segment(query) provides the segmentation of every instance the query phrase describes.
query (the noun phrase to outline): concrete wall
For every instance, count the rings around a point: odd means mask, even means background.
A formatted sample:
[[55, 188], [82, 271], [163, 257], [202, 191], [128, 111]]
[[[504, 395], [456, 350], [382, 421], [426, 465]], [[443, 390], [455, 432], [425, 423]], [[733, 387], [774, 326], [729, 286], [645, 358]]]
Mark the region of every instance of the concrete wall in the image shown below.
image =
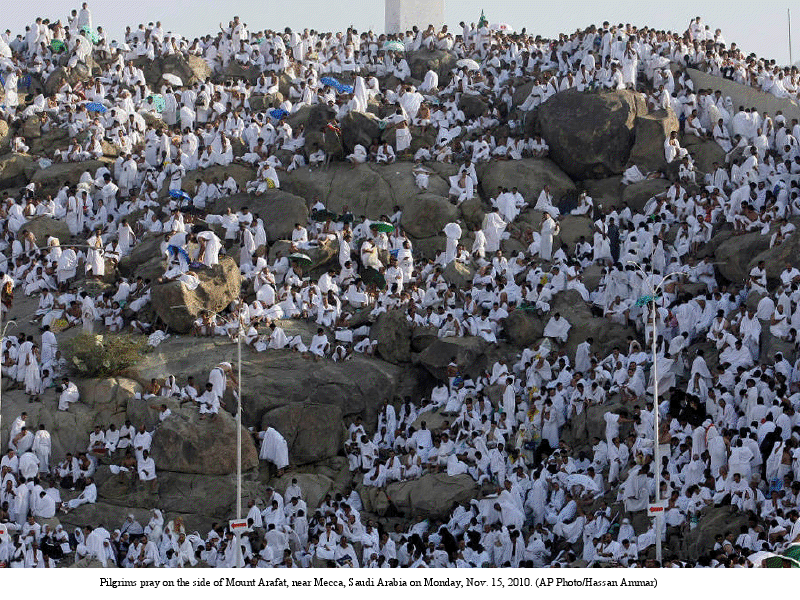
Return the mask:
[[444, 0], [385, 0], [385, 33], [392, 33], [404, 32], [411, 29], [415, 25], [421, 29], [425, 29], [430, 23], [440, 30], [444, 22]]
[[788, 124], [792, 118], [800, 118], [800, 105], [787, 98], [779, 98], [771, 94], [765, 93], [755, 88], [690, 68], [686, 70], [695, 85], [695, 90], [702, 88], [714, 91], [720, 90], [723, 96], [731, 96], [735, 112], [741, 105], [746, 108], [756, 107], [761, 114], [767, 112], [773, 118], [779, 109], [785, 117]]

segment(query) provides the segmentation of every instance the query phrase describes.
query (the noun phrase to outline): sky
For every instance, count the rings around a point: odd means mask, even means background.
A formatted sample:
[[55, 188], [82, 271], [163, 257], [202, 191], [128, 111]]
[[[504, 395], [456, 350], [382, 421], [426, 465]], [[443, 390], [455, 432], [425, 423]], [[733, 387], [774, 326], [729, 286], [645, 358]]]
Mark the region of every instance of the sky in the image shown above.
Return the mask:
[[[698, 16], [713, 29], [721, 28], [727, 43], [736, 42], [745, 52], [776, 59], [779, 64], [789, 64], [787, 7], [794, 2], [761, 2], [671, 0], [666, 2], [618, 0], [597, 0], [590, 2], [511, 0], [445, 0], [445, 21], [453, 30], [462, 19], [476, 23], [483, 9], [490, 22], [505, 22], [518, 30], [525, 27], [529, 33], [550, 37], [606, 21], [684, 32], [691, 18]], [[217, 32], [220, 22], [227, 22], [237, 14], [251, 30], [292, 28], [296, 29], [311, 28], [323, 31], [342, 31], [351, 25], [358, 30], [384, 31], [384, 2], [380, 0], [292, 0], [288, 2], [229, 0], [96, 0], [89, 3], [95, 26], [100, 25], [115, 39], [122, 39], [126, 24], [136, 28], [140, 22], [161, 21], [165, 31], [175, 31], [189, 38]], [[39, 16], [53, 20], [66, 17], [72, 9], [80, 7], [80, 2], [57, 0], [2, 0], [4, 9], [0, 22], [0, 29], [20, 33]], [[797, 64], [800, 55], [800, 6], [796, 2], [792, 21], [795, 26], [792, 59]]]

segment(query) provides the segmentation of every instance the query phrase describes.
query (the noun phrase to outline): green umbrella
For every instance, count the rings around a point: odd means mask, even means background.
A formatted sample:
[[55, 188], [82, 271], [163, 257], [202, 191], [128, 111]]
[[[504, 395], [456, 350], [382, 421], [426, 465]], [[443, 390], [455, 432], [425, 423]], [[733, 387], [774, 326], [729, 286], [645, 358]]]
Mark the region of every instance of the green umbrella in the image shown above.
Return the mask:
[[395, 40], [391, 40], [384, 43], [382, 50], [388, 50], [401, 52], [405, 52], [405, 47], [403, 43]]
[[326, 209], [322, 209], [320, 210], [314, 211], [311, 215], [314, 220], [319, 221], [324, 221], [328, 219], [335, 220], [339, 216], [335, 213]]
[[288, 255], [291, 260], [300, 264], [303, 266], [309, 266], [314, 263], [311, 258], [307, 255], [302, 253], [295, 253]]
[[66, 51], [66, 46], [62, 40], [55, 39], [51, 41], [51, 50], [58, 53]]
[[390, 232], [394, 231], [395, 227], [390, 223], [381, 221], [377, 221], [370, 224], [370, 228], [377, 231], [382, 232], [390, 233]]
[[368, 285], [373, 283], [380, 289], [386, 289], [386, 281], [384, 275], [378, 271], [371, 267], [366, 267], [362, 274], [362, 281]]
[[800, 561], [800, 542], [791, 544], [783, 553], [783, 556], [796, 560]]
[[800, 568], [800, 561], [790, 557], [784, 556], [774, 556], [767, 558], [761, 563], [764, 568], [786, 568], [787, 566], [791, 568]]

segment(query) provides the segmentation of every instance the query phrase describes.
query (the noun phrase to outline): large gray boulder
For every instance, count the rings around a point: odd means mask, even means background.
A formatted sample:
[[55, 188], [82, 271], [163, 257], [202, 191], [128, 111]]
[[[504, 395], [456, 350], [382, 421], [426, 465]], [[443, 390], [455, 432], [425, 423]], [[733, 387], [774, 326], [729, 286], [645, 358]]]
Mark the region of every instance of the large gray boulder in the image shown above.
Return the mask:
[[291, 483], [293, 479], [297, 479], [298, 485], [303, 492], [305, 501], [310, 512], [312, 512], [321, 505], [324, 500], [326, 495], [333, 490], [335, 482], [329, 477], [323, 474], [298, 472], [294, 471], [270, 482], [275, 491], [283, 496], [286, 490]]
[[332, 119], [336, 117], [336, 111], [326, 104], [317, 104], [310, 106], [303, 106], [295, 112], [287, 117], [287, 121], [293, 129], [297, 128], [300, 124], [304, 124], [306, 132], [318, 131], [328, 123]]
[[746, 268], [748, 274], [761, 260], [765, 261], [765, 268], [769, 286], [777, 285], [780, 280], [780, 274], [788, 264], [796, 268], [800, 266], [800, 234], [796, 229], [783, 242], [765, 250], [759, 253], [750, 260]]
[[341, 406], [308, 402], [294, 402], [279, 407], [264, 414], [261, 423], [262, 430], [271, 426], [281, 433], [286, 440], [289, 448], [291, 464], [302, 464], [315, 463], [335, 456], [342, 448], [344, 436], [344, 429]]
[[[188, 172], [182, 182], [182, 190], [193, 190], [197, 179], [199, 178], [210, 183], [215, 176], [221, 184], [229, 175], [234, 178], [240, 190], [245, 190], [247, 182], [256, 179], [256, 169], [248, 165], [235, 163], [226, 166], [218, 165], [204, 169], [200, 169]], [[166, 194], [168, 186], [168, 182], [166, 182], [162, 193]]]
[[171, 74], [180, 78], [184, 86], [191, 86], [197, 83], [205, 82], [211, 75], [211, 70], [204, 58], [191, 55], [186, 56], [182, 54], [173, 54], [151, 60], [144, 58], [138, 59], [133, 63], [141, 69], [150, 88], [159, 89], [166, 83], [161, 77], [165, 74]]
[[33, 218], [29, 221], [20, 229], [20, 233], [30, 231], [35, 237], [37, 246], [46, 246], [48, 237], [54, 237], [58, 239], [62, 245], [69, 242], [71, 235], [68, 227], [65, 221], [56, 219], [46, 216], [41, 216]]
[[163, 235], [146, 234], [132, 250], [128, 256], [122, 258], [118, 264], [119, 271], [125, 277], [130, 277], [142, 276], [145, 280], [149, 279], [153, 282], [165, 272], [165, 261], [160, 252], [160, 247], [163, 240]]
[[279, 92], [272, 94], [258, 94], [250, 96], [249, 100], [250, 108], [256, 112], [269, 110], [276, 107], [280, 106], [284, 99], [283, 95]]
[[682, 559], [695, 560], [713, 549], [716, 542], [715, 538], [718, 533], [724, 535], [727, 531], [739, 532], [742, 525], [748, 525], [749, 516], [747, 512], [739, 511], [733, 506], [723, 506], [719, 507], [709, 506], [700, 512], [697, 526], [682, 535], [679, 555]]
[[439, 87], [443, 88], [449, 83], [451, 76], [451, 71], [456, 65], [458, 58], [455, 53], [445, 50], [430, 50], [421, 49], [407, 55], [407, 60], [412, 73], [412, 77], [418, 80], [423, 80], [428, 70], [433, 70], [439, 75]]
[[106, 165], [110, 165], [112, 161], [104, 160], [93, 160], [76, 163], [57, 163], [45, 169], [39, 169], [32, 176], [31, 181], [41, 185], [41, 193], [45, 195], [50, 194], [55, 195], [59, 189], [66, 184], [71, 185], [76, 185], [79, 181], [83, 173], [87, 171], [93, 176], [99, 167]]
[[622, 199], [630, 208], [634, 212], [639, 213], [643, 211], [645, 205], [651, 198], [664, 192], [670, 187], [671, 183], [665, 179], [649, 179], [640, 182], [634, 183], [625, 187], [622, 193]]
[[[244, 345], [242, 351], [242, 377], [243, 417], [246, 427], [256, 427], [260, 425], [265, 414], [277, 408], [288, 404], [307, 401], [316, 404], [336, 405], [341, 409], [343, 420], [362, 416], [368, 429], [374, 428], [382, 401], [399, 395], [423, 393], [424, 377], [382, 360], [356, 355], [345, 363], [324, 359], [315, 361], [290, 350], [274, 350], [259, 353]], [[205, 382], [210, 371], [221, 361], [228, 361], [237, 368], [237, 346], [224, 338], [196, 339], [193, 344], [186, 344], [184, 339], [171, 336], [126, 372], [126, 376], [146, 385], [152, 377], [163, 377], [164, 373], [173, 373], [182, 381], [191, 374], [199, 382]], [[287, 335], [299, 335], [307, 345], [317, 328], [308, 326], [307, 331], [287, 329]]]
[[581, 216], [565, 215], [560, 221], [560, 231], [558, 237], [561, 242], [567, 246], [568, 250], [568, 254], [572, 254], [577, 243], [582, 236], [591, 243], [594, 229], [592, 219], [585, 216]]
[[541, 339], [544, 328], [542, 319], [527, 309], [518, 308], [510, 313], [506, 320], [504, 329], [509, 340], [513, 345], [519, 348], [526, 348], [531, 346], [537, 341]]
[[637, 115], [635, 122], [635, 141], [630, 154], [630, 162], [638, 166], [642, 172], [661, 170], [667, 166], [663, 144], [673, 131], [679, 131], [679, 122], [672, 109], [668, 108], [644, 115]]
[[481, 95], [475, 94], [462, 94], [459, 103], [459, 108], [463, 111], [466, 118], [469, 119], [476, 119], [484, 114], [488, 109], [488, 104]]
[[447, 282], [452, 285], [456, 285], [460, 289], [464, 289], [467, 284], [472, 282], [475, 274], [474, 269], [470, 266], [458, 261], [451, 261], [445, 268], [442, 273], [442, 275]]
[[201, 283], [193, 290], [189, 290], [180, 280], [154, 285], [151, 292], [151, 303], [156, 313], [172, 331], [186, 333], [190, 331], [193, 323], [204, 309], [215, 313], [223, 310], [233, 301], [239, 297], [241, 284], [241, 274], [237, 265], [231, 257], [221, 257], [218, 264], [210, 268], [200, 269], [196, 273]]
[[[172, 410], [173, 415], [163, 421], [153, 435], [151, 453], [159, 471], [163, 470], [184, 473], [208, 475], [226, 475], [236, 472], [236, 449], [237, 445], [236, 420], [228, 412], [221, 410], [213, 420], [207, 415], [202, 420], [198, 411], [193, 407]], [[246, 471], [258, 467], [258, 453], [251, 437], [245, 429], [242, 433], [242, 470]]]
[[477, 483], [468, 475], [460, 475], [453, 477], [440, 473], [425, 475], [419, 479], [389, 484], [386, 489], [386, 494], [393, 505], [407, 517], [422, 517], [430, 519], [446, 519], [448, 515], [456, 504], [465, 504], [477, 496], [479, 489]]
[[11, 188], [20, 188], [26, 185], [39, 168], [34, 159], [27, 155], [19, 154], [7, 154], [0, 157], [0, 189]]
[[[769, 249], [769, 237], [757, 232], [731, 236], [717, 247], [715, 254], [715, 262], [718, 270], [723, 277], [732, 283], [741, 284], [745, 283], [749, 275], [751, 260]], [[778, 263], [772, 269], [779, 268]]]
[[448, 366], [453, 359], [461, 369], [472, 375], [477, 375], [484, 366], [485, 358], [484, 354], [488, 344], [481, 337], [449, 337], [437, 339], [422, 352], [414, 357], [414, 361], [422, 366], [437, 379], [441, 381], [446, 379]]
[[376, 352], [380, 357], [389, 362], [396, 364], [411, 361], [411, 327], [403, 310], [392, 310], [383, 313], [377, 318], [370, 331], [370, 339], [377, 340]]
[[290, 239], [295, 223], [307, 224], [308, 218], [308, 210], [305, 199], [280, 189], [271, 189], [256, 198], [246, 193], [242, 193], [222, 198], [216, 201], [213, 207], [213, 212], [217, 214], [224, 214], [226, 209], [230, 208], [234, 213], [246, 205], [251, 212], [259, 214], [264, 223], [264, 228], [269, 242], [280, 240]]
[[498, 187], [511, 189], [516, 186], [522, 195], [532, 206], [536, 203], [538, 197], [545, 185], [549, 186], [554, 199], [554, 203], [558, 203], [562, 198], [577, 194], [575, 185], [566, 173], [555, 163], [549, 159], [535, 159], [531, 158], [517, 161], [492, 161], [479, 166], [477, 170], [484, 197], [496, 197]]
[[696, 169], [702, 173], [710, 173], [714, 171], [713, 163], [723, 166], [726, 164], [726, 153], [723, 149], [716, 141], [707, 139], [702, 139], [690, 134], [682, 137], [682, 145], [690, 154], [694, 161]]
[[[593, 349], [603, 356], [608, 355], [616, 345], [622, 348], [627, 346], [626, 337], [631, 336], [636, 337], [636, 329], [611, 322], [609, 319], [592, 315], [590, 307], [575, 290], [566, 290], [555, 295], [552, 300], [550, 314], [558, 313], [572, 325], [566, 342], [563, 347], [570, 359], [574, 359], [576, 348], [589, 337], [593, 337]], [[544, 318], [545, 327], [549, 319], [549, 315]]]
[[616, 208], [621, 205], [623, 189], [620, 175], [608, 178], [600, 179], [592, 179], [581, 182], [582, 187], [593, 200], [596, 207], [601, 206], [603, 209]]
[[355, 145], [360, 144], [368, 149], [374, 139], [380, 139], [383, 129], [378, 118], [374, 115], [370, 113], [354, 112], [349, 112], [341, 121], [340, 126], [342, 141], [347, 152], [352, 152]]
[[427, 193], [417, 196], [412, 202], [407, 202], [403, 210], [401, 225], [406, 232], [416, 238], [424, 238], [436, 236], [441, 233], [445, 225], [458, 219], [459, 213], [458, 208], [446, 198]]
[[538, 108], [538, 118], [542, 134], [550, 148], [550, 157], [570, 176], [577, 179], [602, 178], [622, 173], [628, 161], [635, 139], [635, 121], [637, 116], [648, 114], [643, 95], [628, 90], [593, 93], [583, 93], [571, 89], [554, 95]]

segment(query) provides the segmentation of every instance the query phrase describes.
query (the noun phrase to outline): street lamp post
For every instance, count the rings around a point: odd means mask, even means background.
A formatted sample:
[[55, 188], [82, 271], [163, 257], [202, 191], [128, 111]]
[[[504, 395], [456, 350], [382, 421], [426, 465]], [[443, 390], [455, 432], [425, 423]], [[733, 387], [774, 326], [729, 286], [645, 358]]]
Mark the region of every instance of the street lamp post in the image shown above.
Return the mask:
[[[637, 262], [629, 261], [627, 263], [636, 267], [643, 276], [644, 281], [649, 289], [650, 295], [639, 299], [645, 300], [645, 304], [651, 306], [652, 316], [651, 322], [652, 328], [652, 338], [651, 342], [653, 365], [653, 390], [654, 412], [654, 435], [653, 440], [654, 444], [655, 482], [654, 504], [658, 505], [661, 501], [660, 490], [661, 468], [661, 461], [659, 441], [659, 413], [658, 390], [657, 343], [657, 334], [656, 319], [657, 311], [656, 300], [661, 291], [662, 286], [673, 276], [681, 275], [681, 272], [672, 272], [663, 277], [657, 286], [653, 287], [650, 281], [650, 277]], [[658, 511], [655, 516], [656, 542], [656, 559], [660, 566], [662, 561], [662, 542], [661, 538], [663, 511]]]

